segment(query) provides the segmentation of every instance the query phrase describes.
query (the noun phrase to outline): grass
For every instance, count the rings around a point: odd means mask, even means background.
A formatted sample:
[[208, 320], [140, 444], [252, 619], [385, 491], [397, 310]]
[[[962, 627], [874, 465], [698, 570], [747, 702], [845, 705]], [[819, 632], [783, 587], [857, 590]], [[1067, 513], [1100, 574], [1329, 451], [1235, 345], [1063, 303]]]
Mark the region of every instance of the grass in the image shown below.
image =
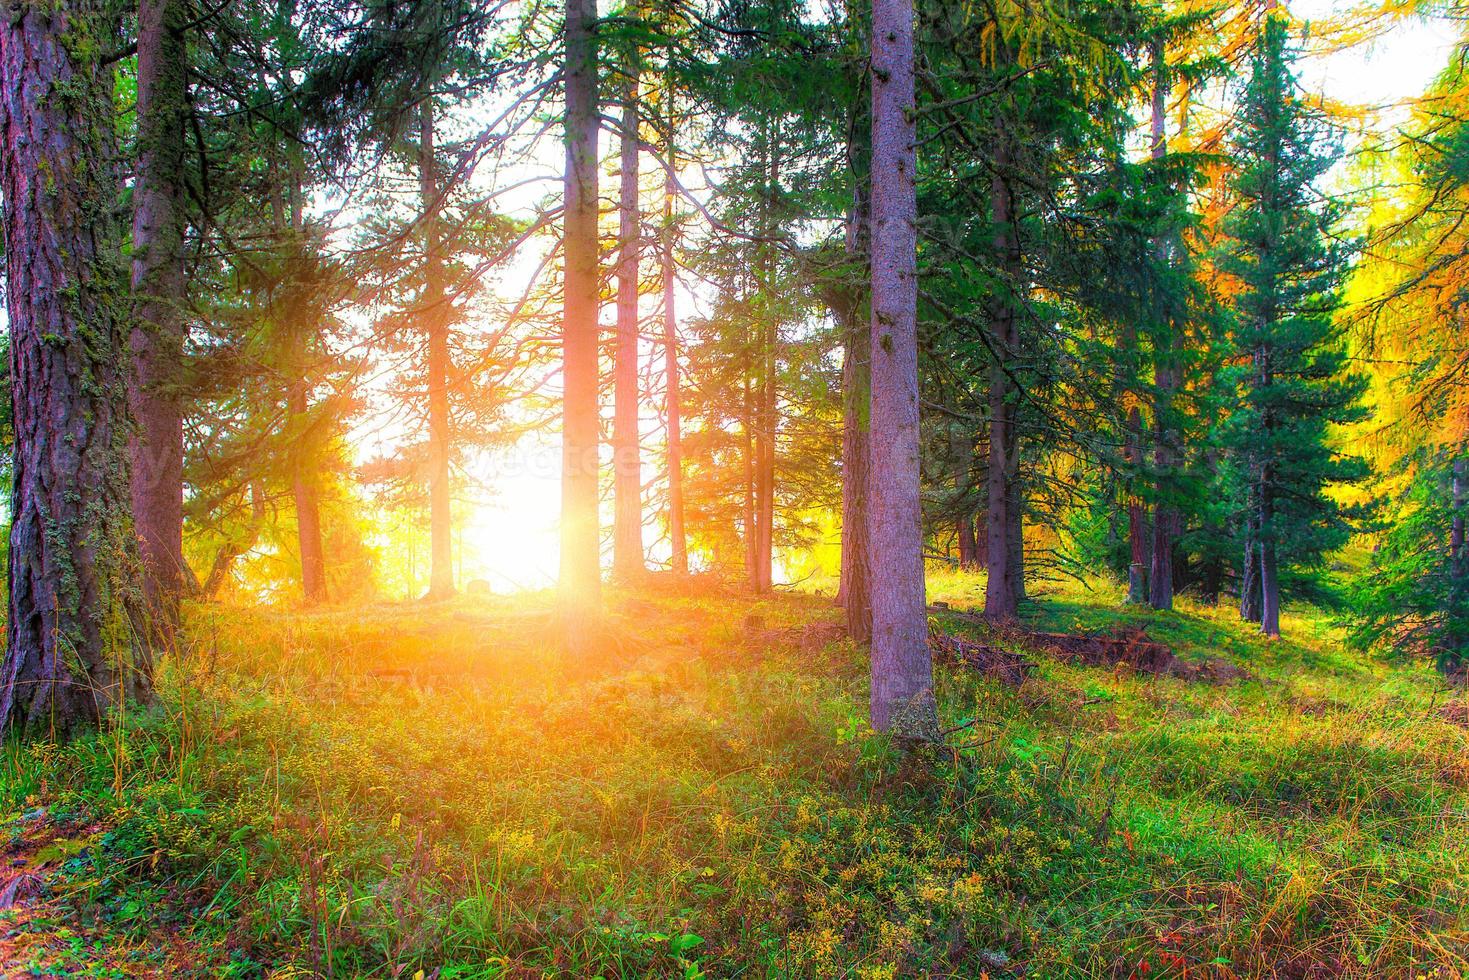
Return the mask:
[[[572, 658], [554, 648], [547, 596], [299, 613], [209, 608], [192, 612], [192, 651], [164, 668], [161, 706], [114, 731], [64, 747], [7, 745], [0, 767], [0, 808], [17, 815], [44, 804], [55, 822], [99, 827], [92, 844], [64, 862], [60, 885], [74, 914], [141, 950], [162, 933], [202, 949], [201, 976], [263, 977], [742, 976], [900, 977], [1459, 977], [1469, 975], [1469, 758], [1464, 730], [1438, 717], [1446, 696], [1428, 670], [1393, 668], [1344, 649], [1326, 619], [1303, 609], [1286, 617], [1287, 641], [1264, 643], [1222, 611], [1186, 604], [1169, 615], [1122, 609], [1114, 588], [1042, 596], [1028, 615], [1046, 630], [1099, 630], [1138, 622], [1184, 657], [1222, 656], [1250, 670], [1251, 679], [1215, 686], [1039, 660], [1037, 675], [1020, 688], [940, 669], [938, 703], [959, 747], [906, 760], [865, 725], [865, 652], [810, 626], [838, 618], [820, 597], [616, 594], [595, 654]], [[930, 582], [933, 598], [968, 608], [982, 593], [982, 580], [939, 571]]]

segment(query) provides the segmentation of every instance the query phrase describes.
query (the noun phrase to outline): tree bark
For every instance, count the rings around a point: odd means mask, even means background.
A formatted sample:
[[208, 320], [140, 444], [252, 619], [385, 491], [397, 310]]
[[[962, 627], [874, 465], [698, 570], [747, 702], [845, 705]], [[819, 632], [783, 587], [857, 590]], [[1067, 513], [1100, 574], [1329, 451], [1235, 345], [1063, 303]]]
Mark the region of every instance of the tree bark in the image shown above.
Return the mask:
[[597, 134], [596, 0], [566, 0], [565, 131], [566, 157], [565, 168], [563, 350], [563, 452], [560, 587], [566, 623], [572, 635], [580, 632], [586, 614], [600, 610], [600, 531], [599, 527], [598, 296], [599, 292]]
[[1261, 595], [1259, 575], [1258, 543], [1256, 539], [1256, 519], [1252, 512], [1247, 522], [1247, 529], [1241, 570], [1240, 615], [1243, 622], [1261, 623]]
[[[1265, 636], [1279, 637], [1280, 589], [1278, 575], [1276, 529], [1274, 525], [1274, 495], [1273, 470], [1267, 462], [1259, 462], [1255, 469], [1257, 481], [1256, 496], [1258, 511], [1258, 550], [1260, 565], [1260, 617], [1261, 631]], [[1254, 354], [1260, 390], [1267, 390], [1273, 382], [1273, 350], [1271, 344], [1262, 341]], [[1275, 425], [1272, 413], [1267, 410], [1260, 421], [1266, 433], [1266, 445], [1273, 445], [1272, 435]]]
[[427, 369], [430, 524], [430, 579], [428, 599], [445, 599], [455, 594], [452, 546], [452, 489], [450, 469], [451, 424], [448, 385], [451, 358], [449, 345], [450, 307], [446, 295], [439, 215], [441, 205], [437, 174], [432, 97], [427, 97], [419, 108], [420, 133], [418, 159], [424, 250], [424, 289], [420, 312], [426, 337]]
[[[666, 388], [665, 409], [667, 432], [667, 472], [671, 568], [675, 575], [686, 576], [689, 571], [685, 522], [682, 463], [681, 401], [676, 306], [676, 283], [674, 209], [676, 194], [676, 154], [671, 136], [667, 148], [667, 175], [665, 183], [662, 240], [662, 262], [663, 318]], [[671, 100], [668, 108], [670, 133], [673, 125]]]
[[130, 513], [126, 361], [129, 337], [127, 272], [122, 255], [113, 104], [113, 74], [94, 55], [108, 45], [103, 5], [93, 0], [66, 0], [50, 5], [0, 2], [0, 193], [3, 200], [15, 448], [10, 502], [9, 591], [6, 649], [0, 671], [0, 727], [56, 736], [94, 725], [126, 699], [146, 697], [150, 692], [148, 651], [136, 641], [143, 601], [133, 584], [138, 555]]
[[757, 472], [755, 440], [754, 398], [747, 353], [745, 375], [743, 379], [741, 429], [743, 440], [742, 462], [743, 466], [743, 490], [744, 568], [747, 585], [752, 591], [759, 592], [758, 558], [759, 540], [757, 509]]
[[183, 432], [180, 393], [186, 332], [183, 250], [185, 218], [183, 210], [187, 67], [184, 33], [185, 10], [180, 0], [139, 0], [138, 15], [137, 93], [138, 151], [133, 199], [132, 284], [137, 310], [130, 337], [131, 365], [129, 400], [135, 428], [129, 442], [132, 477], [131, 493], [134, 528], [139, 540], [146, 615], [145, 634], [154, 646], [171, 647], [178, 625], [180, 597], [184, 589], [185, 567], [182, 552], [183, 494]]
[[318, 604], [328, 599], [325, 571], [325, 562], [315, 456], [309, 450], [311, 443], [309, 435], [310, 420], [309, 385], [305, 379], [292, 382], [288, 398], [288, 408], [298, 440], [293, 452], [291, 486], [297, 521], [297, 535], [303, 597], [307, 604]]
[[773, 538], [777, 421], [777, 345], [778, 333], [775, 313], [774, 252], [770, 241], [775, 231], [774, 207], [779, 175], [778, 132], [767, 126], [762, 138], [765, 187], [761, 199], [760, 231], [766, 240], [757, 246], [761, 302], [757, 306], [757, 372], [754, 451], [755, 523], [756, 530], [752, 587], [759, 594], [769, 593], [773, 586]]
[[870, 282], [870, 141], [862, 139], [860, 127], [851, 150], [853, 165], [853, 199], [847, 221], [845, 251], [852, 281], [858, 283], [842, 290], [843, 359], [842, 530], [838, 601], [844, 610], [848, 633], [858, 644], [870, 641], [872, 623], [867, 515], [869, 477], [871, 322], [866, 297]]
[[616, 343], [614, 361], [613, 489], [614, 493], [613, 576], [623, 582], [633, 581], [644, 573], [642, 485], [639, 422], [639, 255], [641, 228], [639, 205], [639, 61], [635, 52], [624, 69], [629, 73], [623, 88], [623, 111], [621, 128], [619, 222], [619, 257], [617, 269]]
[[975, 531], [975, 525], [974, 518], [966, 513], [957, 520], [957, 534], [959, 567], [963, 570], [972, 570], [979, 566], [978, 553], [978, 543]]
[[[1149, 563], [1148, 530], [1146, 508], [1133, 487], [1128, 496], [1128, 512], [1130, 559], [1127, 603], [1132, 604], [1141, 604], [1147, 601], [1147, 571]], [[1128, 413], [1126, 439], [1124, 452], [1132, 480], [1137, 480], [1142, 457], [1141, 441], [1142, 425], [1140, 410], [1134, 405]]]
[[[291, 373], [286, 396], [289, 431], [292, 435], [290, 466], [292, 495], [297, 521], [297, 537], [303, 599], [309, 605], [325, 602], [328, 597], [318, 489], [318, 460], [314, 451], [312, 435], [309, 341], [319, 324], [306, 322], [298, 310], [287, 310], [291, 332]], [[304, 217], [304, 199], [298, 160], [292, 160], [288, 181], [289, 202], [283, 203], [278, 194], [273, 201], [276, 225], [282, 235], [286, 235], [285, 208], [290, 207], [289, 243], [298, 258], [307, 246]]]
[[1456, 567], [1465, 560], [1466, 529], [1464, 508], [1469, 489], [1469, 482], [1465, 482], [1469, 474], [1469, 470], [1463, 457], [1454, 460], [1452, 467], [1451, 498], [1452, 509], [1450, 539], [1450, 558]]
[[1260, 554], [1261, 632], [1268, 637], [1278, 637], [1280, 633], [1280, 592], [1276, 545], [1273, 522], [1273, 502], [1268, 491], [1262, 497], [1261, 516], [1262, 534], [1259, 549]]
[[[1156, 345], [1154, 422], [1155, 428], [1155, 463], [1157, 490], [1153, 526], [1152, 565], [1149, 576], [1150, 603], [1155, 610], [1171, 610], [1173, 606], [1173, 550], [1175, 537], [1180, 530], [1181, 516], [1173, 500], [1177, 434], [1173, 426], [1173, 399], [1179, 383], [1177, 322], [1168, 310], [1163, 341]], [[1152, 46], [1153, 91], [1152, 96], [1152, 160], [1161, 162], [1167, 154], [1166, 109], [1169, 86], [1163, 42], [1157, 39]], [[1160, 264], [1168, 264], [1171, 254], [1170, 243], [1160, 237], [1157, 243]]]
[[915, 110], [912, 0], [874, 0], [872, 40], [872, 316], [869, 535], [872, 576], [871, 722], [878, 731], [891, 731], [902, 740], [937, 740], [937, 715], [932, 689], [932, 661], [928, 643], [920, 488], [917, 316]]
[[[842, 531], [839, 600], [845, 611], [848, 634], [858, 643], [868, 642], [871, 638], [872, 620], [870, 584], [871, 577], [867, 522], [870, 442], [870, 391], [871, 325], [861, 300], [854, 298], [846, 312], [844, 360], [843, 364]], [[866, 191], [859, 194], [849, 221], [847, 251], [867, 272], [867, 223], [869, 219]]]
[[1447, 632], [1449, 653], [1444, 666], [1456, 672], [1462, 670], [1469, 653], [1469, 622], [1465, 622], [1466, 598], [1469, 598], [1469, 549], [1466, 545], [1466, 505], [1469, 501], [1469, 466], [1460, 447], [1452, 465], [1451, 500], [1451, 520], [1449, 550], [1449, 609], [1450, 625]]
[[[1173, 584], [1174, 575], [1173, 546], [1178, 529], [1179, 517], [1176, 507], [1160, 501], [1155, 511], [1153, 526], [1154, 532], [1149, 580], [1150, 604], [1156, 610], [1171, 610], [1173, 606], [1174, 591]], [[1169, 455], [1160, 442], [1158, 450], [1160, 473], [1170, 464], [1163, 462], [1163, 458]], [[1166, 437], [1160, 432], [1160, 440]]]
[[1020, 441], [1017, 433], [1015, 439], [1015, 448], [1010, 461], [1009, 494], [1009, 504], [1007, 511], [1006, 545], [1009, 553], [1008, 566], [1013, 577], [1013, 589], [1017, 605], [1026, 600], [1024, 536], [1024, 510], [1025, 496], [1019, 478]]
[[[1018, 332], [1013, 297], [1001, 294], [991, 302], [991, 342], [994, 358], [988, 372], [990, 422], [987, 485], [986, 542], [988, 575], [986, 591], [985, 615], [997, 621], [1010, 621], [1017, 617], [1023, 580], [1023, 548], [1017, 548], [1021, 504], [1017, 484], [1019, 468], [1019, 436], [1016, 418], [1020, 394], [1008, 370], [1018, 347]], [[991, 181], [995, 250], [1005, 270], [1011, 277], [1019, 277], [1020, 248], [1013, 227], [1013, 200], [1007, 172], [1012, 158], [1007, 135], [1001, 134], [996, 152], [996, 169]], [[1008, 288], [1014, 288], [1019, 278], [1012, 278]]]

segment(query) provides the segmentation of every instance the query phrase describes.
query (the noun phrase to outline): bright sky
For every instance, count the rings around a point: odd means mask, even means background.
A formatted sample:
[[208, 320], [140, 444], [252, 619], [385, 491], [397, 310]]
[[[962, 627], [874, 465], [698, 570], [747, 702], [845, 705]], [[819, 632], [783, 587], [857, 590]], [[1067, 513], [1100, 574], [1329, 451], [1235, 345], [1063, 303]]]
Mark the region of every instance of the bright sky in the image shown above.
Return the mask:
[[[1429, 83], [1446, 65], [1457, 34], [1452, 24], [1443, 19], [1423, 20], [1414, 19], [1400, 24], [1379, 41], [1359, 49], [1313, 60], [1303, 67], [1303, 82], [1311, 88], [1322, 90], [1334, 100], [1373, 106], [1392, 106], [1422, 93]], [[1300, 19], [1312, 21], [1342, 13], [1360, 4], [1338, 0], [1296, 0], [1290, 4], [1291, 11]]]
[[[559, 548], [556, 530], [559, 514], [559, 447], [554, 434], [538, 438], [509, 453], [481, 461], [472, 475], [481, 485], [496, 488], [495, 495], [472, 508], [456, 543], [461, 554], [460, 582], [482, 578], [497, 592], [554, 585]], [[1408, 21], [1368, 47], [1311, 60], [1302, 66], [1304, 84], [1336, 101], [1383, 108], [1379, 126], [1405, 118], [1401, 104], [1421, 93], [1448, 60], [1456, 35], [1453, 26], [1444, 22]], [[1297, 17], [1314, 21], [1347, 10], [1352, 4], [1334, 0], [1296, 0], [1289, 6]], [[652, 478], [662, 461], [657, 445], [648, 445], [644, 453], [645, 482]], [[657, 528], [649, 525], [644, 534], [649, 543], [657, 536]], [[697, 296], [680, 298], [686, 312]]]

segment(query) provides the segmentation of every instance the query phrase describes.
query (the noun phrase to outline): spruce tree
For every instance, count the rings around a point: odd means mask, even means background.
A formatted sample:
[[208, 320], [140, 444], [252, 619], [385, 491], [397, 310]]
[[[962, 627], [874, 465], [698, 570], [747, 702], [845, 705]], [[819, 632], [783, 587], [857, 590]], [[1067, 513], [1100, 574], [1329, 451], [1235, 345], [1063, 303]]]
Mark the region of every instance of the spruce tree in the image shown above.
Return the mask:
[[1469, 462], [1460, 446], [1450, 453], [1439, 452], [1413, 463], [1418, 475], [1394, 509], [1391, 521], [1363, 574], [1352, 584], [1348, 618], [1350, 643], [1358, 647], [1388, 646], [1394, 653], [1431, 657], [1442, 672], [1461, 677], [1469, 663], [1469, 550], [1466, 546], [1466, 519], [1469, 515]]
[[1282, 571], [1316, 568], [1326, 552], [1346, 542], [1348, 513], [1327, 493], [1328, 486], [1361, 478], [1362, 461], [1341, 454], [1331, 441], [1332, 426], [1359, 420], [1363, 380], [1347, 372], [1343, 347], [1334, 320], [1346, 264], [1346, 249], [1331, 237], [1341, 209], [1321, 200], [1316, 184], [1338, 158], [1325, 122], [1305, 103], [1293, 70], [1294, 57], [1283, 16], [1271, 13], [1258, 40], [1232, 146], [1237, 168], [1232, 187], [1239, 201], [1224, 227], [1226, 245], [1219, 267], [1237, 283], [1236, 321], [1229, 344], [1234, 363], [1223, 379], [1237, 390], [1237, 402], [1221, 433], [1230, 458], [1243, 529], [1242, 609], [1258, 611], [1262, 633], [1278, 637]]

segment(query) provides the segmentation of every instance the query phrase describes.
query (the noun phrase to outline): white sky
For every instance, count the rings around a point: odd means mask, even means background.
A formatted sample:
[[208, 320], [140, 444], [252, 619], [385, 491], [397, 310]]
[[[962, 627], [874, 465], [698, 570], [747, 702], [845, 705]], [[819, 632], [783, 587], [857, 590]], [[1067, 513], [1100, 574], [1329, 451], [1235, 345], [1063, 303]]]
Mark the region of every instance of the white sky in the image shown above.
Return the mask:
[[[502, 488], [498, 498], [479, 506], [467, 521], [461, 541], [464, 578], [485, 577], [496, 590], [553, 585], [557, 561], [556, 525], [559, 513], [559, 461], [554, 439], [528, 448], [526, 455], [536, 458], [535, 465], [527, 466], [524, 461], [501, 460], [495, 471], [479, 474], [485, 482]], [[1406, 118], [1406, 103], [1423, 91], [1447, 62], [1458, 34], [1452, 24], [1442, 21], [1404, 20], [1385, 36], [1358, 49], [1310, 59], [1301, 65], [1303, 84], [1335, 101], [1374, 107], [1382, 111], [1375, 129], [1387, 127]], [[1289, 5], [1297, 18], [1317, 20], [1347, 11], [1354, 3], [1340, 0], [1296, 0]], [[645, 479], [652, 476], [662, 457], [656, 446], [645, 447]], [[650, 525], [645, 534], [650, 541], [658, 533]]]
[[[1421, 94], [1430, 82], [1446, 65], [1457, 36], [1454, 25], [1443, 19], [1421, 20], [1405, 20], [1379, 41], [1355, 50], [1335, 54], [1328, 58], [1312, 58], [1303, 66], [1302, 81], [1310, 88], [1323, 91], [1334, 100], [1371, 106], [1392, 107]], [[1313, 21], [1343, 13], [1360, 4], [1358, 0], [1293, 0], [1289, 8], [1298, 19]], [[1384, 119], [1401, 118], [1401, 109], [1394, 113], [1391, 109]]]

